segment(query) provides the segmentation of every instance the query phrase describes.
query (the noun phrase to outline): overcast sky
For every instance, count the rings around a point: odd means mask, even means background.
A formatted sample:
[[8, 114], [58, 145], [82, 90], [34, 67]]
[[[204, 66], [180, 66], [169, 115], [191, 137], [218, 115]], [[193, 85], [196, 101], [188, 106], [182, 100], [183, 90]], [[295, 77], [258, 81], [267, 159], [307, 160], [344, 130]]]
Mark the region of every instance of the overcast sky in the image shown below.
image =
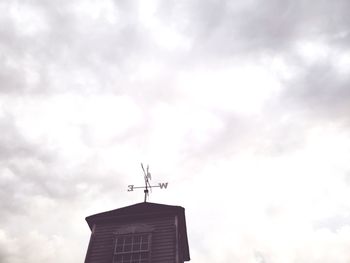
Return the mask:
[[0, 7], [0, 263], [67, 263], [84, 262], [90, 231], [85, 221], [85, 216], [144, 201], [142, 191], [126, 192], [128, 184], [143, 185], [140, 161], [150, 165], [153, 183], [170, 182], [167, 190], [154, 189], [150, 202], [184, 206], [186, 211], [191, 258], [193, 263], [232, 262], [263, 263], [350, 263], [350, 1], [346, 0], [189, 0], [138, 1], [128, 0], [2, 0]]

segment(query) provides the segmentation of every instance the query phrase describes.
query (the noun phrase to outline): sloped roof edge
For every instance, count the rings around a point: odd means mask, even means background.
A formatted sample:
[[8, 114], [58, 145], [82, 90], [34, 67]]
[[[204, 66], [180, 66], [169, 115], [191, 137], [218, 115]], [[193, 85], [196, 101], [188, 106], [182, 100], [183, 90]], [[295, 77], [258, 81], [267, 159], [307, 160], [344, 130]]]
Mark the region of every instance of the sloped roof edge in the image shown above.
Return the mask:
[[86, 217], [86, 220], [91, 229], [94, 221], [96, 220], [113, 217], [118, 217], [138, 215], [156, 214], [161, 213], [167, 213], [172, 212], [177, 213], [181, 212], [185, 209], [180, 206], [175, 206], [155, 203], [145, 202], [141, 202], [143, 203], [138, 203], [128, 206], [96, 214]]

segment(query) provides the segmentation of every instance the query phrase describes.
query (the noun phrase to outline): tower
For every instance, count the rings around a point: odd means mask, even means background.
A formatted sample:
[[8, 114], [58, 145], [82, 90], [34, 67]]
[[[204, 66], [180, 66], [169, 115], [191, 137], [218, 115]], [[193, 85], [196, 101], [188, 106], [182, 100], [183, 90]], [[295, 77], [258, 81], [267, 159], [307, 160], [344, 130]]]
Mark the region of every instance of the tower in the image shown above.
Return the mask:
[[175, 206], [144, 202], [117, 209], [89, 216], [86, 219], [91, 231], [91, 235], [85, 260], [85, 263], [182, 263], [190, 260], [184, 208], [179, 206]]

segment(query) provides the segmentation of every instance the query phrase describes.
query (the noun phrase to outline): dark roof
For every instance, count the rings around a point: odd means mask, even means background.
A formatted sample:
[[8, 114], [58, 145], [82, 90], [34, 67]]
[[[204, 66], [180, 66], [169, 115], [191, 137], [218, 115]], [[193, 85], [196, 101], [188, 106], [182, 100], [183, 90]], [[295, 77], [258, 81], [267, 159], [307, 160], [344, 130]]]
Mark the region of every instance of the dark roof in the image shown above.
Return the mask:
[[96, 214], [86, 217], [86, 220], [91, 230], [92, 230], [94, 224], [98, 222], [102, 222], [112, 220], [126, 220], [132, 218], [139, 218], [137, 217], [145, 218], [146, 216], [161, 215], [177, 215], [179, 219], [179, 229], [181, 238], [181, 242], [183, 247], [184, 255], [186, 261], [190, 260], [187, 233], [186, 223], [185, 216], [185, 209], [180, 206], [175, 206], [155, 203], [143, 202], [113, 210], [100, 213]]

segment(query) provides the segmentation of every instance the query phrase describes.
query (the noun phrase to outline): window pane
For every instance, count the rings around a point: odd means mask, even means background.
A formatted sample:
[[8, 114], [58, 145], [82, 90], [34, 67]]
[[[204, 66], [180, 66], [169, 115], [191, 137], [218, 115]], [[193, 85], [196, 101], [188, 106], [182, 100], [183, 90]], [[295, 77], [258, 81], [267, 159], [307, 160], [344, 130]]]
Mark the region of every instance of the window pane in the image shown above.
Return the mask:
[[141, 250], [148, 250], [148, 244], [147, 243], [145, 244], [141, 244]]
[[139, 251], [141, 247], [141, 244], [139, 243], [133, 243], [132, 250], [133, 251]]
[[131, 244], [125, 244], [123, 251], [124, 252], [131, 252], [132, 251], [131, 248], [132, 248]]
[[134, 241], [135, 243], [139, 243], [141, 239], [141, 236], [140, 235], [136, 235], [135, 237], [134, 235]]
[[116, 252], [115, 250], [116, 253], [121, 252], [123, 252], [123, 245], [117, 245], [116, 248]]
[[131, 244], [132, 242], [132, 236], [125, 236], [124, 240], [125, 238], [125, 243], [127, 244]]

